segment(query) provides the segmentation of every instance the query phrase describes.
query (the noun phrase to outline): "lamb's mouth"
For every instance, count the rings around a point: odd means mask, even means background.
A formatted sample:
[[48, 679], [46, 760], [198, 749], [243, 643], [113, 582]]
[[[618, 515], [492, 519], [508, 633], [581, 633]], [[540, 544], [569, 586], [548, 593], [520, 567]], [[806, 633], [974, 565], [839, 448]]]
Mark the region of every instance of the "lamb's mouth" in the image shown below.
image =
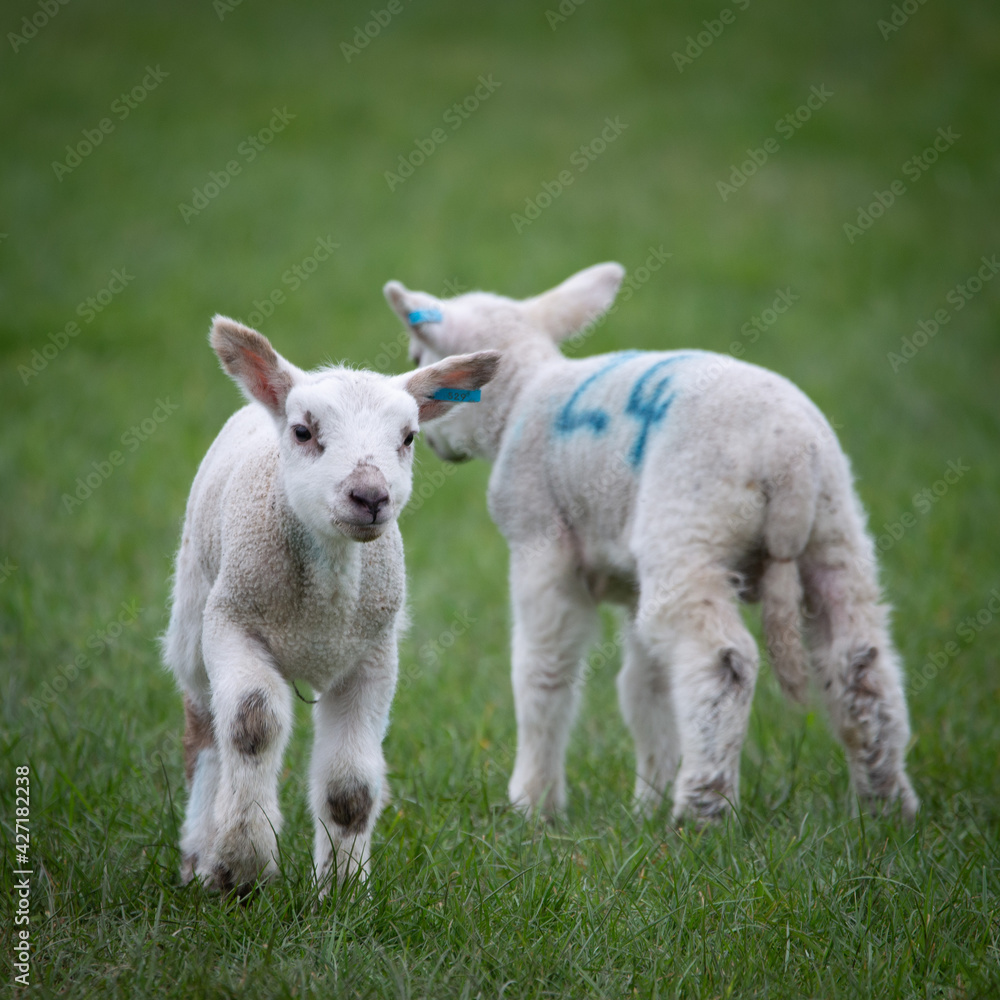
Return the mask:
[[337, 518], [333, 518], [332, 523], [341, 533], [353, 540], [363, 542], [371, 541], [380, 537], [384, 532], [392, 519], [376, 522], [356, 522]]

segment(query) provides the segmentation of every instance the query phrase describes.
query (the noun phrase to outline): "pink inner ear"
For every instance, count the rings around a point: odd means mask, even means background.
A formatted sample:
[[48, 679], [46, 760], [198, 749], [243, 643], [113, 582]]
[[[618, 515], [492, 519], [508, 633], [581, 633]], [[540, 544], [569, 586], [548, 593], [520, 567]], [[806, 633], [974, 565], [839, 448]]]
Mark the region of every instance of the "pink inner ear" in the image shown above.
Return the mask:
[[458, 368], [442, 373], [438, 378], [445, 387], [454, 387], [458, 383], [468, 380], [471, 372], [466, 368]]
[[277, 393], [271, 381], [270, 377], [274, 372], [273, 364], [259, 354], [249, 349], [244, 349], [243, 354], [251, 369], [250, 375], [255, 386], [254, 396], [260, 399], [274, 409], [278, 408], [279, 402]]

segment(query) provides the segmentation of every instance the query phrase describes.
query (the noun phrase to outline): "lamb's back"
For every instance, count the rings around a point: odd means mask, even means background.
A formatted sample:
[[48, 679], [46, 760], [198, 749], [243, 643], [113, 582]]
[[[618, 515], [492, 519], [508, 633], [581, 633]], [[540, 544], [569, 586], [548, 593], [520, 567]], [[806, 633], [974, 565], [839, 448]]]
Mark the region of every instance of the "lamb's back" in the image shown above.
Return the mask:
[[560, 359], [542, 368], [522, 390], [507, 427], [490, 486], [490, 511], [509, 540], [543, 530], [554, 514], [607, 539], [626, 538], [640, 491], [680, 498], [682, 493], [718, 495], [718, 484], [757, 482], [782, 474], [782, 461], [789, 451], [816, 443], [818, 450], [840, 454], [835, 438], [822, 414], [795, 385], [778, 374], [724, 355], [700, 351], [649, 352], [624, 351], [580, 360]]

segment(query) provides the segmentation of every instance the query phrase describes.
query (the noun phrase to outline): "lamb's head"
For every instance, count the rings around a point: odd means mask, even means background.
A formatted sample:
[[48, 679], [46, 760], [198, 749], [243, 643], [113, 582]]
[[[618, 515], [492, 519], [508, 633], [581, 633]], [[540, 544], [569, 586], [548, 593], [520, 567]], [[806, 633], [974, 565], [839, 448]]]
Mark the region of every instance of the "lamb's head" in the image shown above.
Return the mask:
[[[410, 333], [410, 357], [416, 366], [432, 365], [449, 356], [487, 349], [499, 349], [509, 360], [503, 364], [512, 366], [558, 356], [558, 343], [590, 326], [611, 307], [624, 275], [624, 267], [609, 261], [578, 272], [554, 288], [526, 300], [517, 300], [479, 290], [442, 300], [428, 293], [410, 290], [396, 280], [384, 285], [384, 297]], [[458, 407], [427, 432], [428, 441], [441, 458], [456, 461], [489, 451], [481, 446], [499, 416], [489, 408]], [[512, 393], [503, 391], [496, 394], [499, 404]]]
[[334, 366], [305, 373], [280, 356], [263, 335], [223, 316], [215, 316], [209, 340], [223, 366], [249, 400], [259, 402], [269, 413], [277, 429], [280, 469], [285, 494], [294, 513], [310, 531], [319, 536], [343, 535], [357, 541], [370, 541], [380, 536], [399, 514], [409, 498], [412, 484], [413, 442], [422, 422], [444, 415], [454, 403], [434, 397], [442, 389], [476, 390], [490, 380], [497, 368], [499, 356], [494, 350], [449, 358], [425, 369], [395, 377]]

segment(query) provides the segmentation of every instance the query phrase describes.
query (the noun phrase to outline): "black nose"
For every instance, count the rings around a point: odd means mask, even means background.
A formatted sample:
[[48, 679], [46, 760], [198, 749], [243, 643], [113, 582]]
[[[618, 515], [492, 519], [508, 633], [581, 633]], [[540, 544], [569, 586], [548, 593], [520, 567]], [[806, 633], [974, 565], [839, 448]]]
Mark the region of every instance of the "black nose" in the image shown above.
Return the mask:
[[378, 486], [359, 486], [351, 490], [349, 495], [351, 500], [358, 505], [367, 509], [371, 513], [373, 523], [377, 520], [379, 509], [391, 502], [388, 494]]

